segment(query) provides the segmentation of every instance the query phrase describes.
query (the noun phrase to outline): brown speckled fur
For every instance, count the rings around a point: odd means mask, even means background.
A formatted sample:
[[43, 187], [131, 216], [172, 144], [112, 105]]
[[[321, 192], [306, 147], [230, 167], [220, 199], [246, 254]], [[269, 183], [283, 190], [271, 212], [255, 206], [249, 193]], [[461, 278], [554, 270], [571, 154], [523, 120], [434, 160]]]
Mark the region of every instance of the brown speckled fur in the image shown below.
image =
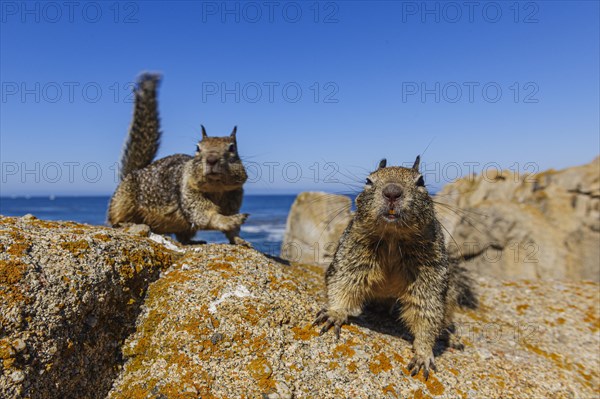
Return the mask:
[[460, 339], [452, 333], [452, 317], [457, 306], [467, 298], [472, 302], [465, 305], [475, 306], [474, 294], [471, 290], [470, 281], [464, 270], [448, 260], [441, 226], [435, 215], [433, 202], [426, 189], [418, 169], [419, 163], [419, 157], [412, 168], [385, 167], [385, 159], [380, 164], [380, 168], [369, 175], [366, 186], [356, 199], [357, 212], [343, 234], [333, 260], [326, 272], [328, 307], [319, 312], [315, 323], [325, 322], [322, 333], [334, 326], [338, 335], [342, 324], [346, 323], [349, 316], [358, 316], [366, 303], [373, 301], [395, 301], [399, 304], [401, 321], [406, 325], [414, 337], [413, 349], [415, 354], [408, 367], [416, 374], [422, 368], [427, 379], [430, 367], [435, 370], [433, 347], [437, 338], [444, 337], [452, 347], [461, 348]]
[[250, 245], [239, 237], [240, 228], [248, 215], [239, 213], [243, 196], [243, 185], [248, 176], [238, 154], [235, 128], [229, 137], [208, 137], [204, 129], [195, 156], [176, 154], [152, 162], [157, 150], [160, 137], [156, 90], [160, 78], [156, 75], [145, 74], [140, 77], [135, 95], [134, 120], [131, 127], [122, 162], [122, 179], [110, 202], [108, 216], [109, 223], [114, 226], [130, 223], [146, 224], [156, 233], [173, 233], [183, 243], [189, 243], [197, 230], [218, 230], [224, 232], [231, 243]]

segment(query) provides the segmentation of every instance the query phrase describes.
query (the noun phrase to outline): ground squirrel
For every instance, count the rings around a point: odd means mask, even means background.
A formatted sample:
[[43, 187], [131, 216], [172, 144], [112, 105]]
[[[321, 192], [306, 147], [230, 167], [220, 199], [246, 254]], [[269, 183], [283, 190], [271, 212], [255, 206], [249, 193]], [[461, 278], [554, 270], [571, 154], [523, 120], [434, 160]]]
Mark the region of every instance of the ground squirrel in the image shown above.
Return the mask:
[[121, 172], [121, 181], [110, 201], [108, 216], [109, 223], [114, 226], [129, 223], [146, 223], [154, 233], [175, 234], [178, 240], [187, 245], [198, 230], [218, 230], [224, 232], [231, 244], [250, 245], [239, 237], [240, 228], [248, 215], [239, 213], [243, 196], [243, 184], [248, 178], [238, 153], [235, 126], [231, 135], [224, 137], [209, 137], [202, 125], [202, 139], [197, 145], [195, 156], [177, 154], [152, 162], [158, 149], [160, 137], [157, 97], [157, 88], [161, 76], [153, 74], [142, 74], [139, 79], [135, 92], [134, 115], [122, 159]]
[[342, 236], [332, 262], [326, 272], [328, 306], [317, 314], [315, 324], [326, 322], [320, 333], [327, 332], [333, 325], [338, 339], [342, 323], [346, 323], [349, 316], [358, 316], [368, 302], [391, 299], [399, 305], [401, 321], [414, 337], [413, 346], [414, 356], [408, 366], [414, 376], [422, 368], [426, 379], [429, 375], [429, 368], [436, 370], [433, 352], [434, 342], [439, 338], [445, 339], [450, 347], [463, 349], [459, 338], [453, 331], [452, 318], [455, 309], [459, 304], [475, 308], [476, 301], [467, 272], [448, 259], [441, 225], [435, 215], [433, 201], [425, 187], [423, 176], [419, 172], [419, 156], [412, 168], [396, 167], [386, 167], [386, 159], [381, 161], [377, 170], [368, 176], [365, 188], [356, 198], [357, 211]]

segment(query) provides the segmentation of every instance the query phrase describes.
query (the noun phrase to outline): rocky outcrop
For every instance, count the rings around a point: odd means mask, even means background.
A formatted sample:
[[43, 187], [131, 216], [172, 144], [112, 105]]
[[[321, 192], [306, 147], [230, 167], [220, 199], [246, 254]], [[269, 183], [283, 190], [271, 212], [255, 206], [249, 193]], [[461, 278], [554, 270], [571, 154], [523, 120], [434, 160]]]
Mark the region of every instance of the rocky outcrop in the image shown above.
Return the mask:
[[552, 170], [531, 175], [506, 171], [490, 173], [475, 177], [467, 177], [448, 185], [436, 196], [439, 203], [438, 213], [448, 232], [447, 240], [454, 256], [461, 259], [465, 266], [482, 274], [500, 278], [557, 279], [584, 279], [600, 281], [600, 157], [588, 164], [559, 171]]
[[107, 228], [2, 217], [0, 221], [0, 286], [1, 344], [0, 397], [63, 398], [126, 398], [227, 398], [250, 397], [277, 398], [423, 398], [512, 397], [593, 398], [600, 393], [599, 359], [600, 330], [599, 284], [540, 281], [503, 282], [485, 278], [477, 280], [482, 308], [457, 314], [457, 324], [467, 346], [463, 352], [437, 347], [437, 371], [426, 382], [421, 375], [410, 377], [405, 365], [411, 359], [410, 338], [389, 313], [370, 309], [343, 328], [339, 342], [332, 332], [320, 337], [311, 323], [324, 301], [323, 270], [319, 267], [285, 263], [244, 247], [225, 245], [206, 245], [185, 248], [157, 236], [154, 241]]
[[437, 371], [427, 382], [420, 376], [411, 378], [405, 366], [412, 356], [408, 336], [388, 314], [369, 311], [344, 328], [338, 342], [332, 332], [320, 337], [311, 323], [324, 301], [323, 270], [318, 267], [286, 265], [249, 249], [224, 245], [207, 245], [187, 254], [150, 287], [136, 331], [124, 344], [123, 351], [128, 360], [109, 394], [110, 399], [159, 397], [170, 398], [222, 398], [226, 397], [309, 398], [480, 397], [484, 398], [517, 397], [590, 398], [597, 394], [600, 382], [598, 373], [599, 321], [598, 284], [479, 281], [482, 309], [459, 314], [457, 323], [468, 345], [463, 352], [438, 348]]
[[332, 259], [338, 244], [339, 238], [351, 219], [351, 200], [347, 196], [315, 192], [304, 192], [298, 195], [292, 206], [287, 219], [286, 230], [281, 252], [282, 258], [293, 261], [309, 264], [328, 265]]
[[108, 228], [93, 227], [69, 222], [62, 223], [48, 222], [29, 217], [19, 219], [0, 217], [0, 398], [103, 398], [109, 390], [122, 358], [120, 348], [123, 341], [134, 329], [135, 321], [149, 283], [159, 277], [159, 271], [173, 264], [172, 252], [147, 239], [130, 236]]

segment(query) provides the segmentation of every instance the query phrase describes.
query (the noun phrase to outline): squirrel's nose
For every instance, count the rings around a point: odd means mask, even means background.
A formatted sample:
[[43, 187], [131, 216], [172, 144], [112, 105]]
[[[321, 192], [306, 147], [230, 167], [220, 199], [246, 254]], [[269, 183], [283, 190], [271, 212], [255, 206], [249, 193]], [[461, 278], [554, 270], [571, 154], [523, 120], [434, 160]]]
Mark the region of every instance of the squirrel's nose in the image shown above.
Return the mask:
[[391, 202], [393, 202], [402, 196], [403, 191], [401, 187], [397, 185], [393, 184], [388, 184], [388, 185], [384, 187], [382, 194], [386, 198]]
[[207, 164], [211, 166], [213, 166], [217, 164], [219, 160], [218, 156], [214, 155], [209, 155], [206, 159]]

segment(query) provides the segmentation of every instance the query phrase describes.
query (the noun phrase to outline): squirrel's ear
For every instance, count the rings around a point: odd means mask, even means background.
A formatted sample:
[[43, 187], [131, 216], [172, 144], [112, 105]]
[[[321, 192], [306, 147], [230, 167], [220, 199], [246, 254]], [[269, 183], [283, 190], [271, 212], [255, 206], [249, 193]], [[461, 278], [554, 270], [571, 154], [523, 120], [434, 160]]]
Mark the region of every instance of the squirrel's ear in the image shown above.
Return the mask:
[[201, 124], [202, 133], [202, 137], [203, 139], [207, 137], [209, 136], [207, 135], [205, 127], [202, 125]]
[[379, 162], [378, 169], [380, 169], [385, 168], [387, 164], [387, 160], [385, 158], [383, 159]]
[[231, 132], [230, 137], [234, 138], [234, 139], [236, 138], [237, 126], [234, 126], [232, 133]]
[[412, 167], [412, 169], [418, 172], [419, 171], [420, 161], [420, 155], [418, 155]]

